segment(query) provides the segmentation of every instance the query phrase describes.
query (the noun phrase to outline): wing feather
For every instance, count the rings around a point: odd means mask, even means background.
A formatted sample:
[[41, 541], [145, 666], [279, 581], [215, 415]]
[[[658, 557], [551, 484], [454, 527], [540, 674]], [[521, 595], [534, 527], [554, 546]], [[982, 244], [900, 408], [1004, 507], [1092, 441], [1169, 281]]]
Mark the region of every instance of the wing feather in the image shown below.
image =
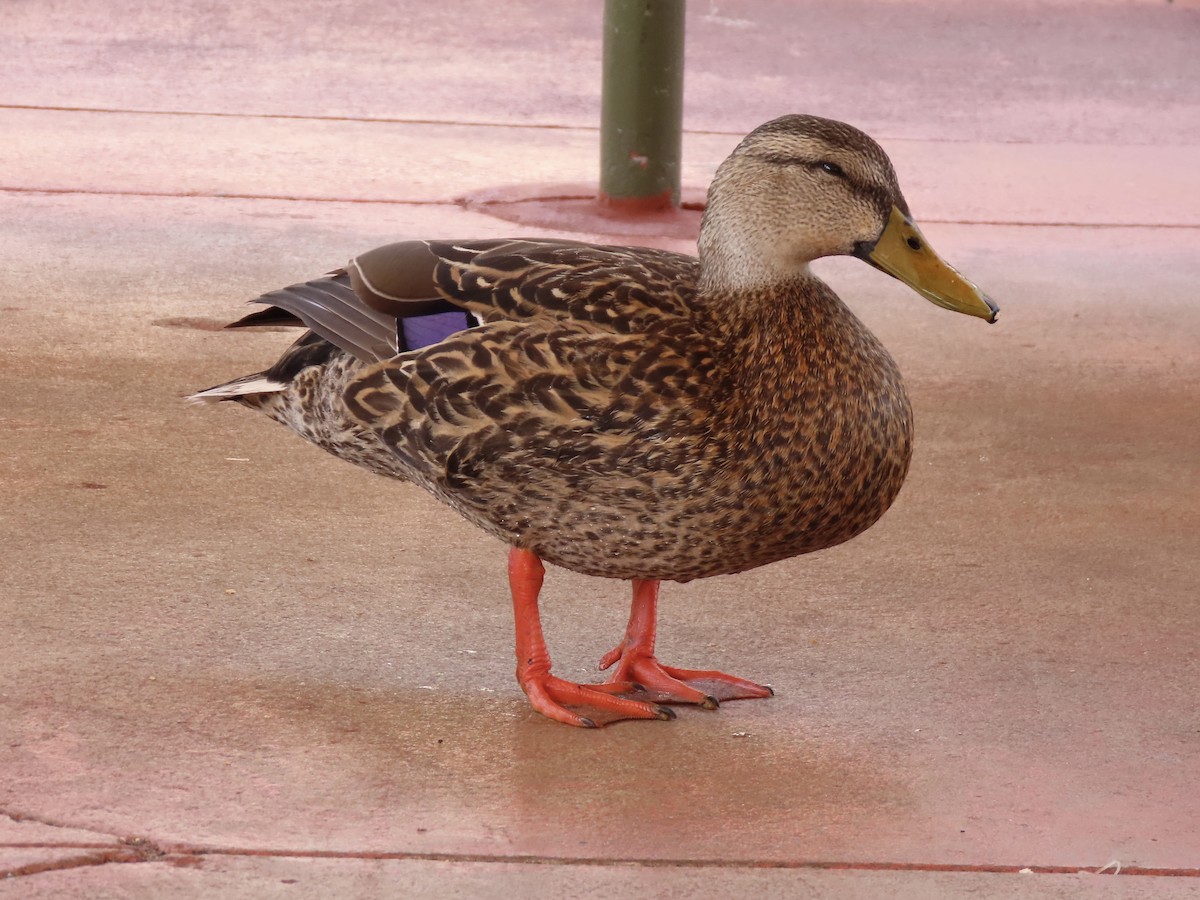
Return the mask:
[[594, 323], [621, 334], [643, 331], [654, 318], [689, 315], [697, 303], [698, 260], [687, 255], [649, 248], [588, 245], [576, 242], [522, 239], [477, 241], [407, 241], [378, 248], [351, 261], [348, 269], [355, 291], [372, 308], [402, 318], [439, 304], [468, 310], [485, 322], [546, 318]]

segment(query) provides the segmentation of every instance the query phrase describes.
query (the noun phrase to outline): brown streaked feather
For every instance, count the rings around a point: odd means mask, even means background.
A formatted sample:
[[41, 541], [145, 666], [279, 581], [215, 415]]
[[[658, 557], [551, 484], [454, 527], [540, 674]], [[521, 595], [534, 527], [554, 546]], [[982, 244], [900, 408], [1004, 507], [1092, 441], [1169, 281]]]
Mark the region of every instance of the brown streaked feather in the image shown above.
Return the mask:
[[[456, 299], [483, 295], [493, 306], [466, 304], [493, 321], [425, 349], [365, 368], [344, 391], [349, 416], [400, 459], [412, 479], [490, 532], [550, 561], [588, 574], [683, 580], [748, 568], [845, 540], [875, 521], [889, 505], [906, 471], [910, 442], [908, 401], [889, 356], [860, 325], [832, 329], [849, 311], [817, 280], [797, 288], [806, 305], [787, 293], [738, 300], [754, 316], [742, 321], [715, 317], [687, 279], [694, 267], [674, 267], [670, 291], [663, 271], [670, 255], [608, 248], [487, 249], [475, 255], [434, 243], [441, 257], [442, 294]], [[859, 419], [840, 407], [822, 408], [825, 376], [848, 367], [867, 373], [866, 381], [846, 380], [844, 401], [879, 415]], [[848, 446], [868, 446], [877, 438], [888, 451], [878, 459], [836, 458]], [[763, 408], [794, 410], [763, 434]], [[561, 302], [559, 311], [536, 302], [544, 296]], [[764, 372], [787, 374], [764, 385]], [[837, 438], [814, 441], [813, 429]], [[776, 523], [763, 535], [761, 521]]]
[[[654, 501], [655, 485], [687, 477], [680, 466], [710, 440], [704, 423], [703, 347], [686, 339], [697, 337], [689, 328], [664, 328], [652, 352], [638, 335], [620, 335], [586, 322], [540, 321], [527, 323], [500, 322], [463, 332], [431, 348], [368, 367], [344, 392], [350, 417], [369, 430], [405, 464], [413, 479], [488, 531], [531, 548], [555, 562], [588, 571], [587, 562], [573, 558], [596, 552], [580, 546], [566, 552], [550, 535], [563, 523], [562, 535], [584, 535], [601, 542], [613, 536], [615, 510]], [[608, 558], [615, 566], [646, 568], [645, 554], [635, 553], [625, 560]], [[592, 511], [581, 518], [566, 507], [584, 502]], [[628, 390], [634, 377], [653, 390]], [[625, 523], [630, 533], [645, 531], [645, 524]], [[596, 517], [598, 507], [611, 507]]]
[[695, 305], [698, 260], [686, 255], [648, 248], [587, 245], [579, 242], [521, 239], [478, 241], [406, 241], [379, 248], [352, 260], [347, 268], [355, 291], [370, 308], [402, 318], [455, 308], [467, 309], [485, 322], [546, 317], [592, 322], [627, 333], [641, 329], [647, 319], [666, 313], [684, 314]]

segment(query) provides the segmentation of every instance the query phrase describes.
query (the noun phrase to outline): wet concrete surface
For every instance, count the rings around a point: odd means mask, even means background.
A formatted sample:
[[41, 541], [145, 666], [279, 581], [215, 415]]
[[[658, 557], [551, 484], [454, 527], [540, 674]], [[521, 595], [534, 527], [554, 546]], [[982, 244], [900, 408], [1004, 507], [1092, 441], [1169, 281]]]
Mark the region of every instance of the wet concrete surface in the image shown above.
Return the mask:
[[[959, 5], [875, 3], [863, 41], [879, 41], [889, 23], [916, 20], [965, 72], [971, 49], [990, 35], [1025, 75], [1072, 89], [1033, 97], [1019, 116], [967, 76], [936, 110], [902, 93], [886, 115], [827, 71], [810, 89], [823, 102], [803, 105], [787, 78], [754, 78], [747, 53], [796, 26], [793, 10], [770, 3], [691, 8], [690, 128], [684, 173], [696, 192], [742, 129], [801, 107], [849, 119], [880, 135], [934, 246], [1002, 303], [998, 326], [949, 315], [854, 260], [823, 261], [819, 269], [891, 349], [907, 378], [917, 414], [917, 455], [902, 497], [878, 526], [844, 547], [734, 577], [664, 588], [660, 650], [668, 663], [710, 665], [773, 684], [778, 697], [584, 734], [533, 715], [514, 681], [503, 549], [415, 489], [361, 474], [242, 409], [185, 407], [184, 393], [269, 364], [290, 337], [216, 330], [256, 293], [319, 273], [376, 244], [409, 236], [507, 236], [515, 226], [457, 202], [471, 191], [589, 179], [595, 157], [590, 81], [573, 69], [553, 86], [536, 78], [564, 48], [588, 60], [599, 51], [582, 6], [546, 14], [543, 43], [511, 31], [478, 60], [505, 100], [489, 104], [450, 63], [425, 70], [438, 27], [413, 40], [412, 68], [386, 69], [400, 54], [367, 56], [347, 83], [353, 40], [321, 41], [320, 26], [264, 7], [193, 3], [171, 20], [144, 11], [99, 34], [93, 7], [20, 8], [26, 42], [10, 39], [2, 172], [0, 539], [5, 547], [0, 640], [0, 840], [0, 896], [320, 896], [358, 894], [589, 896], [638, 890], [660, 896], [1083, 896], [1193, 896], [1200, 892], [1200, 771], [1197, 422], [1200, 261], [1193, 135], [1177, 112], [1200, 79], [1164, 98], [1142, 62], [1170, 56], [1196, 17], [1195, 4], [1051, 4], [1033, 27], [1022, 5], [981, 11], [964, 39]], [[558, 674], [586, 680], [625, 626], [626, 586], [551, 570], [543, 606]], [[188, 107], [231, 114], [215, 118], [13, 109], [16, 104], [178, 111], [186, 97], [173, 57], [201, 79]], [[352, 120], [430, 116], [434, 96], [445, 117], [509, 123], [531, 110], [567, 130]], [[1129, 40], [1108, 46], [1121, 92], [1096, 83], [1079, 47], [1120, 26]], [[263, 122], [241, 113], [330, 114], [340, 101], [351, 122]], [[1021, 63], [1028, 43], [1063, 48], [1057, 62]], [[327, 67], [302, 78], [270, 78], [317, 54]], [[52, 77], [57, 44], [76, 48], [76, 67]], [[722, 100], [740, 89], [757, 120], [744, 122]], [[410, 90], [367, 89], [369, 67]], [[685, 236], [641, 236], [636, 241], [688, 250]], [[870, 77], [844, 35], [846, 71]], [[218, 19], [243, 36], [226, 46], [213, 37]], [[705, 37], [715, 28], [746, 35], [746, 43]], [[1139, 132], [1113, 132], [1135, 106]], [[1123, 877], [1081, 875], [1118, 861]], [[1008, 110], [988, 118], [981, 96]]]

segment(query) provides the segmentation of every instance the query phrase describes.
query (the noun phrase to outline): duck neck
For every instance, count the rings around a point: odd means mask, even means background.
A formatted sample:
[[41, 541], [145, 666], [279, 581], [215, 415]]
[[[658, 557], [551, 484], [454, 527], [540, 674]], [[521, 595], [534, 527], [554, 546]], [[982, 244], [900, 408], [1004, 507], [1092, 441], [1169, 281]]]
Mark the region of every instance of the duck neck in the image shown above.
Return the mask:
[[700, 246], [701, 273], [698, 285], [702, 293], [710, 295], [773, 292], [792, 283], [801, 283], [812, 277], [806, 260], [794, 265], [788, 270], [781, 271], [770, 260], [752, 252], [742, 252], [726, 243], [715, 246], [706, 247], [702, 235]]
[[848, 325], [856, 331], [857, 319], [825, 283], [805, 266], [787, 278], [749, 287], [719, 286], [704, 291], [707, 309], [727, 341], [730, 352], [754, 365], [760, 356], [807, 358], [817, 345], [837, 338]]
[[809, 263], [828, 252], [817, 234], [797, 236], [797, 226], [786, 227], [768, 212], [760, 212], [764, 206], [770, 207], [769, 198], [758, 197], [758, 203], [748, 203], [747, 188], [738, 187], [738, 202], [731, 202], [728, 197], [735, 185], [728, 185], [720, 170], [709, 192], [698, 239], [700, 270], [699, 289], [705, 293], [737, 292], [742, 293], [769, 290], [814, 278], [809, 271]]
[[729, 229], [713, 225], [706, 218], [698, 244], [700, 267], [699, 287], [702, 293], [713, 295], [725, 293], [744, 294], [775, 290], [793, 283], [802, 283], [813, 277], [809, 269], [809, 259], [794, 255], [789, 258], [785, 253], [762, 253], [762, 237], [746, 234], [746, 229]]

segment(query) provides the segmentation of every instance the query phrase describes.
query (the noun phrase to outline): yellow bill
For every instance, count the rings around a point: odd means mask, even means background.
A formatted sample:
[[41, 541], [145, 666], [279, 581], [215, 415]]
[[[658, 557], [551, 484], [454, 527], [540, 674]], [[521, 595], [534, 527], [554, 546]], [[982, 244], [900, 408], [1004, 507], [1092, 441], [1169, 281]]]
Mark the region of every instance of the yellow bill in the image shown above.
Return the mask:
[[873, 265], [903, 282], [937, 305], [950, 310], [983, 318], [990, 323], [995, 322], [999, 311], [998, 305], [972, 283], [941, 259], [930, 247], [914, 222], [897, 208], [893, 207], [888, 223], [874, 247], [864, 258]]

